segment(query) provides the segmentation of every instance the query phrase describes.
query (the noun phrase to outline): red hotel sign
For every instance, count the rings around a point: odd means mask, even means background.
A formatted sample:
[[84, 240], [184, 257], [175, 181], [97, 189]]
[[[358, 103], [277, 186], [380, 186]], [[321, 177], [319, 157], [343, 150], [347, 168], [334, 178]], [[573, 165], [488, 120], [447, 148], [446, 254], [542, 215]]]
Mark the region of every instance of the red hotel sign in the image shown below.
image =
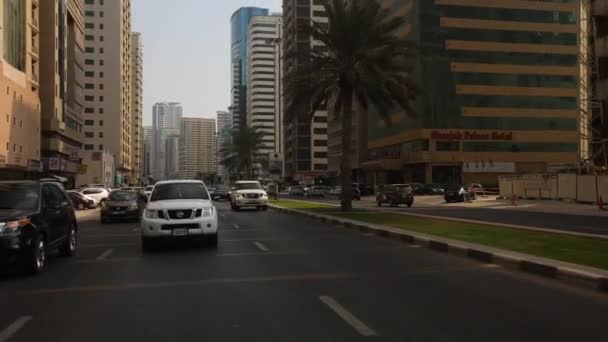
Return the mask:
[[437, 131], [431, 131], [431, 139], [436, 140], [505, 140], [509, 141], [513, 140], [513, 132], [501, 132], [481, 133], [474, 131], [451, 131], [447, 132]]

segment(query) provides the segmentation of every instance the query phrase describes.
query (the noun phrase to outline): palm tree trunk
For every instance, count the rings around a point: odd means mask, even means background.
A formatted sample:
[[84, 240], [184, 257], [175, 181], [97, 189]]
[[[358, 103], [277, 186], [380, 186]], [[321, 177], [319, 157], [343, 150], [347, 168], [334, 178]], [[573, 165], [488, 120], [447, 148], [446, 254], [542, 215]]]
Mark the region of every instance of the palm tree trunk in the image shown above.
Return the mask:
[[341, 146], [342, 150], [341, 169], [341, 182], [342, 188], [341, 211], [348, 211], [352, 210], [352, 177], [351, 154], [351, 150], [350, 146], [352, 142], [352, 120], [353, 100], [352, 91], [345, 91], [342, 100], [343, 109], [342, 118], [342, 127], [341, 131], [342, 137]]

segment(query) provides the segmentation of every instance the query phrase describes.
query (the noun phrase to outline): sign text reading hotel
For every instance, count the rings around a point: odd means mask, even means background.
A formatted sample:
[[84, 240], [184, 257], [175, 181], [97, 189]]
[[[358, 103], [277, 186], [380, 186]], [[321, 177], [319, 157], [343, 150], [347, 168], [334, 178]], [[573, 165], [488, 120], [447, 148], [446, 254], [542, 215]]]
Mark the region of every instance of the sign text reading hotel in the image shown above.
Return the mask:
[[431, 131], [431, 139], [436, 140], [505, 140], [509, 141], [513, 140], [513, 132], [487, 132], [481, 133], [473, 131], [451, 131], [447, 132], [441, 131]]

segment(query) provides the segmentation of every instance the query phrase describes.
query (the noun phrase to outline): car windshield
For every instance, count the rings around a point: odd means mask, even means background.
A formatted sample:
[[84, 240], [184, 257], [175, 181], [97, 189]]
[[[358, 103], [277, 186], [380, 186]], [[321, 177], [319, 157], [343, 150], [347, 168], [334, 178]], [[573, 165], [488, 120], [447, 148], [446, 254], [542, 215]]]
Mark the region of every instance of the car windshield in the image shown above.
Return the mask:
[[0, 209], [17, 210], [36, 210], [39, 205], [39, 184], [20, 184], [16, 183], [14, 184], [0, 184]]
[[137, 200], [137, 195], [135, 192], [127, 191], [115, 191], [110, 194], [109, 199], [109, 200], [114, 201], [132, 201]]
[[189, 199], [199, 199], [208, 200], [209, 198], [208, 194], [204, 186], [200, 183], [169, 183], [167, 184], [160, 184], [155, 187], [151, 197], [150, 201], [168, 200]]
[[409, 193], [410, 192], [412, 191], [412, 187], [409, 185], [399, 185], [395, 186], [396, 191]]
[[237, 190], [261, 190], [262, 188], [260, 184], [258, 183], [237, 183], [236, 186]]

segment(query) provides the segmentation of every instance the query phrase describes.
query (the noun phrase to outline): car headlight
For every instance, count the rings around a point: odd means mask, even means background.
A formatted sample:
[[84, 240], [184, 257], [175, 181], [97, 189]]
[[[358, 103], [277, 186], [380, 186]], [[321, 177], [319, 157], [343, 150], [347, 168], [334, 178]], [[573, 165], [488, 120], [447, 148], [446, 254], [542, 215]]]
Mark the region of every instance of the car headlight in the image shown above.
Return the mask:
[[145, 217], [147, 218], [154, 219], [158, 219], [158, 212], [159, 211], [155, 210], [146, 209], [145, 212]]
[[266, 193], [262, 193], [261, 196], [261, 198], [268, 198], [268, 194]]
[[239, 193], [238, 192], [235, 196], [235, 198], [239, 199], [244, 197], [243, 196], [243, 195]]
[[213, 206], [209, 208], [203, 208], [202, 211], [202, 216], [205, 217], [209, 217], [213, 216], [215, 211]]
[[28, 218], [24, 218], [24, 219], [0, 223], [0, 234], [4, 235], [4, 234], [8, 235], [17, 232], [20, 228], [25, 226], [31, 223], [31, 220]]

